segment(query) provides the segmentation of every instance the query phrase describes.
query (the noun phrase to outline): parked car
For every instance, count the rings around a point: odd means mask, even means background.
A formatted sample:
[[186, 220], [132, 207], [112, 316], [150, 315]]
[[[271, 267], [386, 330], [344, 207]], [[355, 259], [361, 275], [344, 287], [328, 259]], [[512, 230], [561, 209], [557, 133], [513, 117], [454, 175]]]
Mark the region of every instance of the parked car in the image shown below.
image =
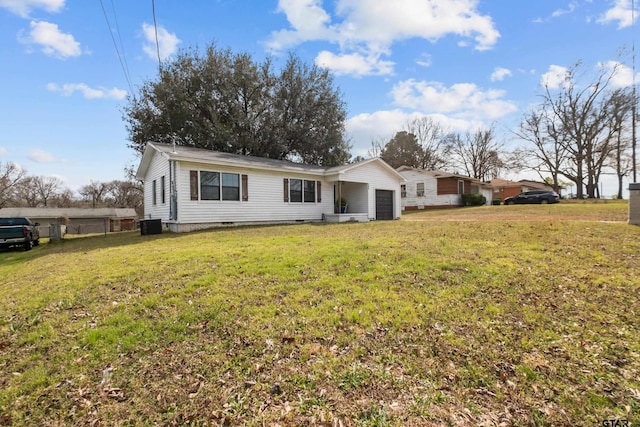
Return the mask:
[[30, 250], [39, 244], [39, 231], [38, 229], [39, 223], [33, 223], [29, 218], [23, 217], [10, 217], [8, 218], [0, 218], [0, 247], [21, 246], [26, 250]]
[[506, 198], [504, 201], [504, 205], [523, 204], [536, 204], [559, 203], [559, 196], [556, 192], [548, 190], [534, 190], [521, 193], [516, 196]]

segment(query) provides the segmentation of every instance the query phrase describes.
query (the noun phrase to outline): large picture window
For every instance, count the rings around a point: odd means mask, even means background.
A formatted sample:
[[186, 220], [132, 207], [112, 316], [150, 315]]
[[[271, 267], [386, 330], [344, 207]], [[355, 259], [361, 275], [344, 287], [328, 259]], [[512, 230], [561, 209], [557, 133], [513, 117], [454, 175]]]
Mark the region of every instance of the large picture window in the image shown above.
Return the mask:
[[220, 174], [217, 172], [200, 171], [200, 200], [220, 200]]
[[316, 201], [320, 202], [320, 196], [319, 192], [320, 188], [320, 182], [316, 183], [317, 181], [297, 179], [290, 179], [284, 178], [284, 188], [285, 194], [284, 201], [294, 203], [315, 203]]
[[[240, 201], [241, 185], [240, 175], [233, 173], [225, 173], [205, 171], [200, 171], [199, 176], [199, 185], [200, 189], [199, 196], [199, 200], [212, 200], [235, 201]], [[194, 185], [197, 185], [197, 176], [192, 170], [191, 177], [191, 200], [198, 200], [197, 187], [194, 190]], [[247, 175], [242, 175], [243, 201], [248, 201], [248, 180]]]

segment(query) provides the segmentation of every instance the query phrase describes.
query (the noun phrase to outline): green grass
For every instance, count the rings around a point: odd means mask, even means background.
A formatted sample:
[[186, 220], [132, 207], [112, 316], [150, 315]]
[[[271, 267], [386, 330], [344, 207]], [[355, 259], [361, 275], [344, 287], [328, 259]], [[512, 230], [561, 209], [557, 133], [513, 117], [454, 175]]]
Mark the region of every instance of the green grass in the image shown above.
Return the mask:
[[0, 252], [0, 425], [187, 425], [333, 425], [340, 422], [346, 426], [456, 425], [600, 425], [604, 419], [624, 419], [636, 426], [640, 418], [640, 228], [626, 225], [627, 203], [610, 201], [539, 206], [501, 206], [413, 212], [396, 221], [361, 224], [310, 225], [229, 228], [179, 235], [141, 236], [134, 232], [69, 239], [58, 244], [44, 244], [30, 252]]

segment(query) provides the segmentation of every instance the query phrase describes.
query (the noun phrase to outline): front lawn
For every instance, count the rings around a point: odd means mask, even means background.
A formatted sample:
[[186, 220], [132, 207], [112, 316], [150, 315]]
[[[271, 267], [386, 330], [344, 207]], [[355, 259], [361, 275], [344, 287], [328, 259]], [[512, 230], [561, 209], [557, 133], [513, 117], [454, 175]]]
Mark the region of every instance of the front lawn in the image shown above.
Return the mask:
[[29, 252], [0, 252], [0, 425], [322, 425], [326, 426], [485, 425], [601, 425], [605, 419], [627, 420], [633, 426], [640, 422], [640, 227], [626, 225], [627, 203], [600, 203], [535, 206], [500, 206], [411, 213], [399, 221], [338, 224], [228, 228], [194, 233], [142, 236], [133, 232], [73, 239], [57, 244], [45, 244]]

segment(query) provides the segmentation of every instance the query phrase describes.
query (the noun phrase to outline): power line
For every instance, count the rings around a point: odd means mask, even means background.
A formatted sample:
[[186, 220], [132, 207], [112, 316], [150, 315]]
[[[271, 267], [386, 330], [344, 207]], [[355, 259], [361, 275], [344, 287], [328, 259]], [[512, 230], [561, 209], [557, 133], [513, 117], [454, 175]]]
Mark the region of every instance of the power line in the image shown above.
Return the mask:
[[130, 74], [126, 57], [126, 53], [124, 47], [124, 45], [122, 39], [122, 32], [120, 29], [118, 20], [117, 15], [113, 1], [114, 0], [111, 0], [112, 11], [113, 13], [115, 23], [121, 50], [122, 50], [122, 55], [124, 62], [125, 69], [127, 70], [127, 75], [130, 79]]
[[129, 87], [130, 93], [133, 95], [134, 92], [129, 75], [128, 70], [124, 63], [117, 44], [113, 34], [109, 20], [102, 0], [99, 0], [108, 29], [115, 49], [123, 72], [126, 80]]
[[158, 61], [159, 71], [161, 74], [162, 68], [162, 64], [160, 54], [158, 36], [157, 25], [155, 9], [155, 0], [152, 0], [152, 10], [154, 25], [155, 38], [157, 55]]

